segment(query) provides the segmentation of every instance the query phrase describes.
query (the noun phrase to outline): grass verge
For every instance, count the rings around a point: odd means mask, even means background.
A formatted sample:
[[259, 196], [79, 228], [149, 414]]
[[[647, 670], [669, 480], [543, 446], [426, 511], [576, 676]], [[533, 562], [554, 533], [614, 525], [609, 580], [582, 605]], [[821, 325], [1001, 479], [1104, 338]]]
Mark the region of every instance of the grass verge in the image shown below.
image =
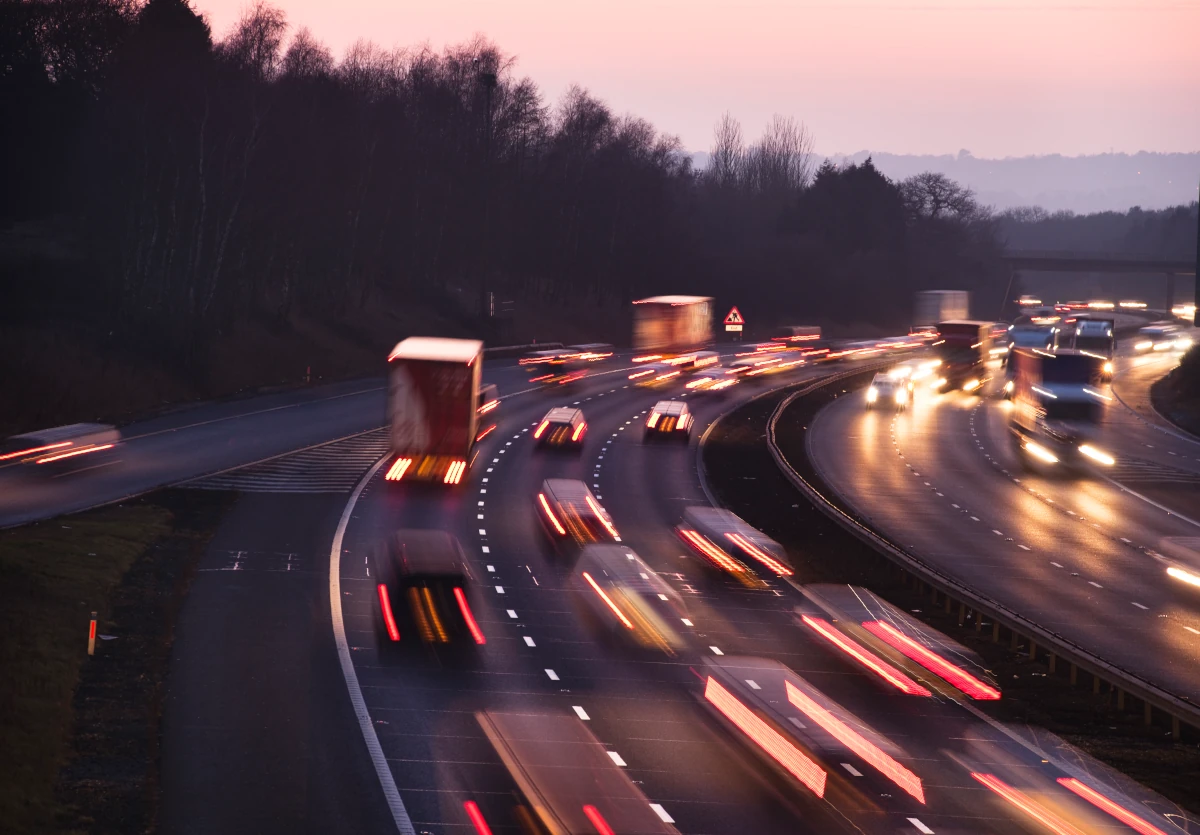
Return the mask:
[[1179, 365], [1163, 378], [1155, 382], [1151, 388], [1151, 398], [1155, 409], [1163, 416], [1187, 432], [1200, 438], [1200, 344], [1191, 348], [1182, 358]]
[[[1008, 643], [992, 643], [990, 622], [981, 622], [982, 631], [957, 624], [957, 612], [949, 614], [911, 586], [906, 586], [896, 565], [839, 526], [808, 502], [777, 469], [765, 443], [766, 421], [788, 391], [766, 396], [736, 409], [719, 422], [702, 451], [709, 482], [719, 502], [783, 544], [794, 557], [797, 583], [847, 583], [865, 586], [980, 654], [1004, 689], [1004, 699], [983, 706], [998, 720], [1040, 726], [1194, 813], [1200, 813], [1200, 746], [1171, 741], [1169, 729], [1144, 725], [1139, 710], [1118, 710], [1115, 693], [1105, 685], [1099, 694], [1092, 693], [1088, 676], [1080, 676], [1080, 685], [1072, 687], [1060, 667], [1057, 675], [1051, 674], [1043, 658], [1032, 662], [1026, 653], [1010, 651]], [[805, 398], [802, 405], [788, 411], [786, 418], [793, 428], [783, 453], [798, 466], [797, 449], [803, 450], [803, 433], [820, 407], [845, 391], [835, 384]], [[828, 493], [812, 470], [801, 473], [810, 483]]]
[[[134, 501], [0, 533], [0, 699], [0, 747], [5, 775], [0, 778], [0, 818], [7, 833], [38, 833], [76, 830], [126, 832], [150, 829], [154, 811], [158, 701], [177, 610], [192, 568], [229, 499], [223, 495], [189, 492], [187, 503], [169, 490]], [[98, 611], [98, 637], [95, 657], [86, 656], [89, 615]], [[118, 797], [135, 800], [114, 817], [111, 803]], [[121, 761], [101, 770], [89, 768], [114, 755]]]

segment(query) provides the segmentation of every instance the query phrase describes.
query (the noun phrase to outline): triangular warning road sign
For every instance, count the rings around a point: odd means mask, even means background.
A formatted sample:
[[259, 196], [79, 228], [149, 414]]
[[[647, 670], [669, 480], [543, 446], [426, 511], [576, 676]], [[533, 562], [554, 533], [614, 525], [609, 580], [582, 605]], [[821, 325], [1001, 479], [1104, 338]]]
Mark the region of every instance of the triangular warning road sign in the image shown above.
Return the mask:
[[727, 315], [724, 320], [724, 324], [744, 324], [744, 320], [740, 312], [736, 306], [734, 306]]

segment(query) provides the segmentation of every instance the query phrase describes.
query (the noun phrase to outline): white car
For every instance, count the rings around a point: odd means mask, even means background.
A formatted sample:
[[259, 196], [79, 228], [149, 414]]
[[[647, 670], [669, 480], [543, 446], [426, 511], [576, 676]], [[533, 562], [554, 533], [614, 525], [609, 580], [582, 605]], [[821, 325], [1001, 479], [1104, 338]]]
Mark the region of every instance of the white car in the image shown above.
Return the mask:
[[909, 379], [889, 375], [881, 372], [876, 374], [866, 392], [866, 409], [870, 410], [877, 406], [903, 410], [907, 407], [911, 398], [912, 383]]

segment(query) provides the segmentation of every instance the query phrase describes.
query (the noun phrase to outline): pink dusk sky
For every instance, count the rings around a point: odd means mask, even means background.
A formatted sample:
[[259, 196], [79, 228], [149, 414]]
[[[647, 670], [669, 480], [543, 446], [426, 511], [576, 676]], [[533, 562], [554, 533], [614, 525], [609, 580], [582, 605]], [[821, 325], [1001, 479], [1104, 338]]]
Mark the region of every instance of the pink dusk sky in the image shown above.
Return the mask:
[[[276, 0], [294, 29], [305, 25], [338, 56], [360, 36], [386, 47], [428, 45], [436, 49], [484, 34], [517, 59], [516, 73], [532, 77], [551, 103], [573, 82], [587, 88], [618, 112], [644, 116], [662, 131], [679, 135], [690, 151], [708, 150], [715, 121], [726, 110], [742, 121], [747, 138], [753, 140], [775, 112], [806, 122], [821, 154], [874, 150], [901, 153], [953, 153], [965, 148], [978, 157], [1149, 151], [1200, 151], [1200, 0], [845, 0], [725, 0], [427, 0]], [[221, 39], [248, 4], [247, 0], [193, 0]]]

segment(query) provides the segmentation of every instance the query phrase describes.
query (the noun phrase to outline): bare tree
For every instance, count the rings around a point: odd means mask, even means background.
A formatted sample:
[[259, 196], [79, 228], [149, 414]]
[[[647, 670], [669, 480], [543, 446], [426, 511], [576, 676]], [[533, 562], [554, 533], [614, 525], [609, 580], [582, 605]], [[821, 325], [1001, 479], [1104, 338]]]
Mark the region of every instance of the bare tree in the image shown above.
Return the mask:
[[753, 190], [762, 193], [784, 194], [797, 192], [805, 187], [811, 179], [813, 139], [805, 125], [790, 118], [776, 114], [760, 139], [748, 152], [746, 162], [746, 178]]
[[934, 172], [924, 172], [904, 180], [900, 185], [907, 212], [911, 220], [942, 220], [966, 223], [983, 220], [990, 216], [990, 210], [978, 203], [972, 190], [959, 184], [943, 174]]
[[279, 68], [283, 41], [288, 26], [284, 12], [262, 0], [258, 0], [243, 15], [228, 38], [220, 46], [221, 52], [228, 58], [253, 73], [260, 81], [269, 81], [275, 78]]
[[306, 26], [297, 31], [282, 60], [281, 70], [282, 76], [296, 78], [310, 78], [332, 75], [334, 63], [330, 50], [316, 39]]
[[719, 186], [726, 189], [736, 187], [743, 177], [746, 159], [746, 152], [740, 123], [726, 111], [714, 129], [714, 139], [710, 154], [708, 176]]

